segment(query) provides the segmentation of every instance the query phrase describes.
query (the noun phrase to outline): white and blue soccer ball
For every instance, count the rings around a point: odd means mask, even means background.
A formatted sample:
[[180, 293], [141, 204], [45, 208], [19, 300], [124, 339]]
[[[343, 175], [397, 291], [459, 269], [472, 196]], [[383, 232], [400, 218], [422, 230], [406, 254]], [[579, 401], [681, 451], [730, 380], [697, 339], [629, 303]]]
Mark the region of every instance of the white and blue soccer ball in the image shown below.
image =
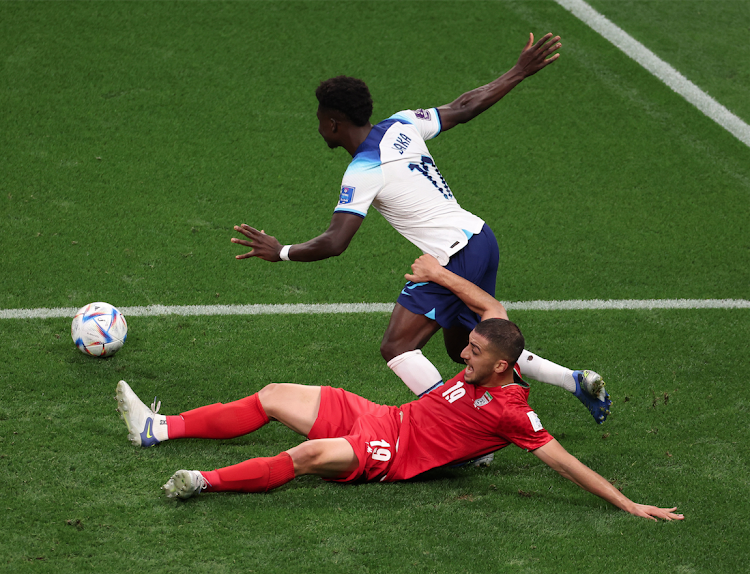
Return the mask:
[[87, 305], [78, 310], [73, 319], [71, 327], [71, 337], [80, 351], [86, 354], [99, 357], [107, 357], [112, 355], [120, 349], [126, 341], [128, 328], [125, 318], [117, 308], [105, 302], [95, 302]]

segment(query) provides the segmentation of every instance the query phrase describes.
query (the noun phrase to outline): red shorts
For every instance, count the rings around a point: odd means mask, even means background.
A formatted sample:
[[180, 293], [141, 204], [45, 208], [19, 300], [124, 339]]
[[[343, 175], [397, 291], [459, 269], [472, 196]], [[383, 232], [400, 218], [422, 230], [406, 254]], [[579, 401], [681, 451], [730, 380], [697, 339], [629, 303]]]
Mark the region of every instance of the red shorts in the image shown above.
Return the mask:
[[362, 479], [370, 481], [382, 479], [387, 473], [396, 451], [399, 427], [399, 411], [398, 407], [380, 405], [340, 388], [322, 386], [320, 406], [317, 418], [308, 435], [308, 439], [335, 438], [344, 438], [350, 443], [358, 460], [358, 468], [349, 475], [335, 480], [341, 482], [347, 482]]

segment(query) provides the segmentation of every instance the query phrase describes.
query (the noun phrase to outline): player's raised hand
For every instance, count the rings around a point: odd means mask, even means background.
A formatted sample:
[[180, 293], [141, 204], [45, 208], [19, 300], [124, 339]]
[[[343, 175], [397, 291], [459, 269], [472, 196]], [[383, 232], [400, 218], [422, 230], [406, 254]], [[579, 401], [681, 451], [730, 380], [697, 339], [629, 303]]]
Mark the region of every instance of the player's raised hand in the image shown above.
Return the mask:
[[424, 254], [414, 261], [411, 267], [412, 273], [405, 274], [405, 278], [409, 281], [416, 282], [434, 281], [443, 268], [434, 256], [428, 254]]
[[676, 507], [668, 509], [647, 505], [635, 504], [635, 507], [629, 512], [633, 515], [651, 519], [657, 522], [659, 518], [666, 521], [677, 520], [684, 520], [684, 514], [675, 514]]
[[530, 32], [530, 37], [519, 58], [515, 67], [523, 73], [524, 77], [531, 76], [540, 70], [558, 59], [560, 54], [555, 52], [561, 47], [560, 38], [559, 36], [552, 37], [550, 32], [534, 44], [534, 35]]
[[235, 256], [238, 259], [244, 259], [252, 257], [258, 257], [267, 261], [276, 262], [281, 260], [280, 253], [282, 246], [276, 238], [245, 224], [238, 226], [234, 226], [234, 230], [242, 234], [250, 240], [232, 238], [230, 242], [252, 248], [248, 253]]

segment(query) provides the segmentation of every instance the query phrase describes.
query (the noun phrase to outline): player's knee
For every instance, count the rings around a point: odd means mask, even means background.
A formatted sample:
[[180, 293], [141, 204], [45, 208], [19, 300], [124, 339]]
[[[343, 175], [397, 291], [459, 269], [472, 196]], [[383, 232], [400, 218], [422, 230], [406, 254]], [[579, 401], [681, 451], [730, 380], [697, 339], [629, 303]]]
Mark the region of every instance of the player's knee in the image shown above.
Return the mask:
[[282, 396], [285, 390], [284, 387], [288, 384], [282, 383], [270, 383], [258, 392], [258, 398], [262, 407], [268, 416], [275, 419], [275, 406], [284, 400]]
[[261, 389], [258, 393], [259, 398], [263, 403], [263, 399], [269, 399], [273, 397], [280, 383], [270, 383]]
[[387, 362], [396, 357], [404, 353], [415, 349], [411, 348], [407, 348], [407, 346], [400, 342], [384, 338], [381, 343], [380, 350], [383, 359]]
[[381, 355], [386, 362], [390, 361], [394, 356], [389, 343], [384, 340], [381, 342], [380, 351]]
[[295, 475], [312, 474], [318, 474], [324, 465], [326, 453], [322, 444], [316, 441], [307, 441], [288, 451], [294, 465]]

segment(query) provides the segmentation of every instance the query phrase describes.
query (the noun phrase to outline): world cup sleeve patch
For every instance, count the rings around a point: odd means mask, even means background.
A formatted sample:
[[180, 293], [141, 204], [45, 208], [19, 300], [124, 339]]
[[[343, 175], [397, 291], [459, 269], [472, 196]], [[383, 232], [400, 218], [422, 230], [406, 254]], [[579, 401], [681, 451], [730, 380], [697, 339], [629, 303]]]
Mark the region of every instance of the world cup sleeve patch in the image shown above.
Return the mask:
[[355, 187], [349, 186], [342, 186], [339, 201], [339, 205], [348, 204], [352, 202], [354, 197]]
[[537, 431], [543, 430], [543, 426], [537, 414], [533, 411], [528, 411], [527, 415], [532, 425], [534, 432], [539, 432]]
[[429, 110], [422, 109], [418, 109], [414, 111], [415, 115], [418, 119], [427, 120], [428, 122], [431, 118], [431, 114]]

